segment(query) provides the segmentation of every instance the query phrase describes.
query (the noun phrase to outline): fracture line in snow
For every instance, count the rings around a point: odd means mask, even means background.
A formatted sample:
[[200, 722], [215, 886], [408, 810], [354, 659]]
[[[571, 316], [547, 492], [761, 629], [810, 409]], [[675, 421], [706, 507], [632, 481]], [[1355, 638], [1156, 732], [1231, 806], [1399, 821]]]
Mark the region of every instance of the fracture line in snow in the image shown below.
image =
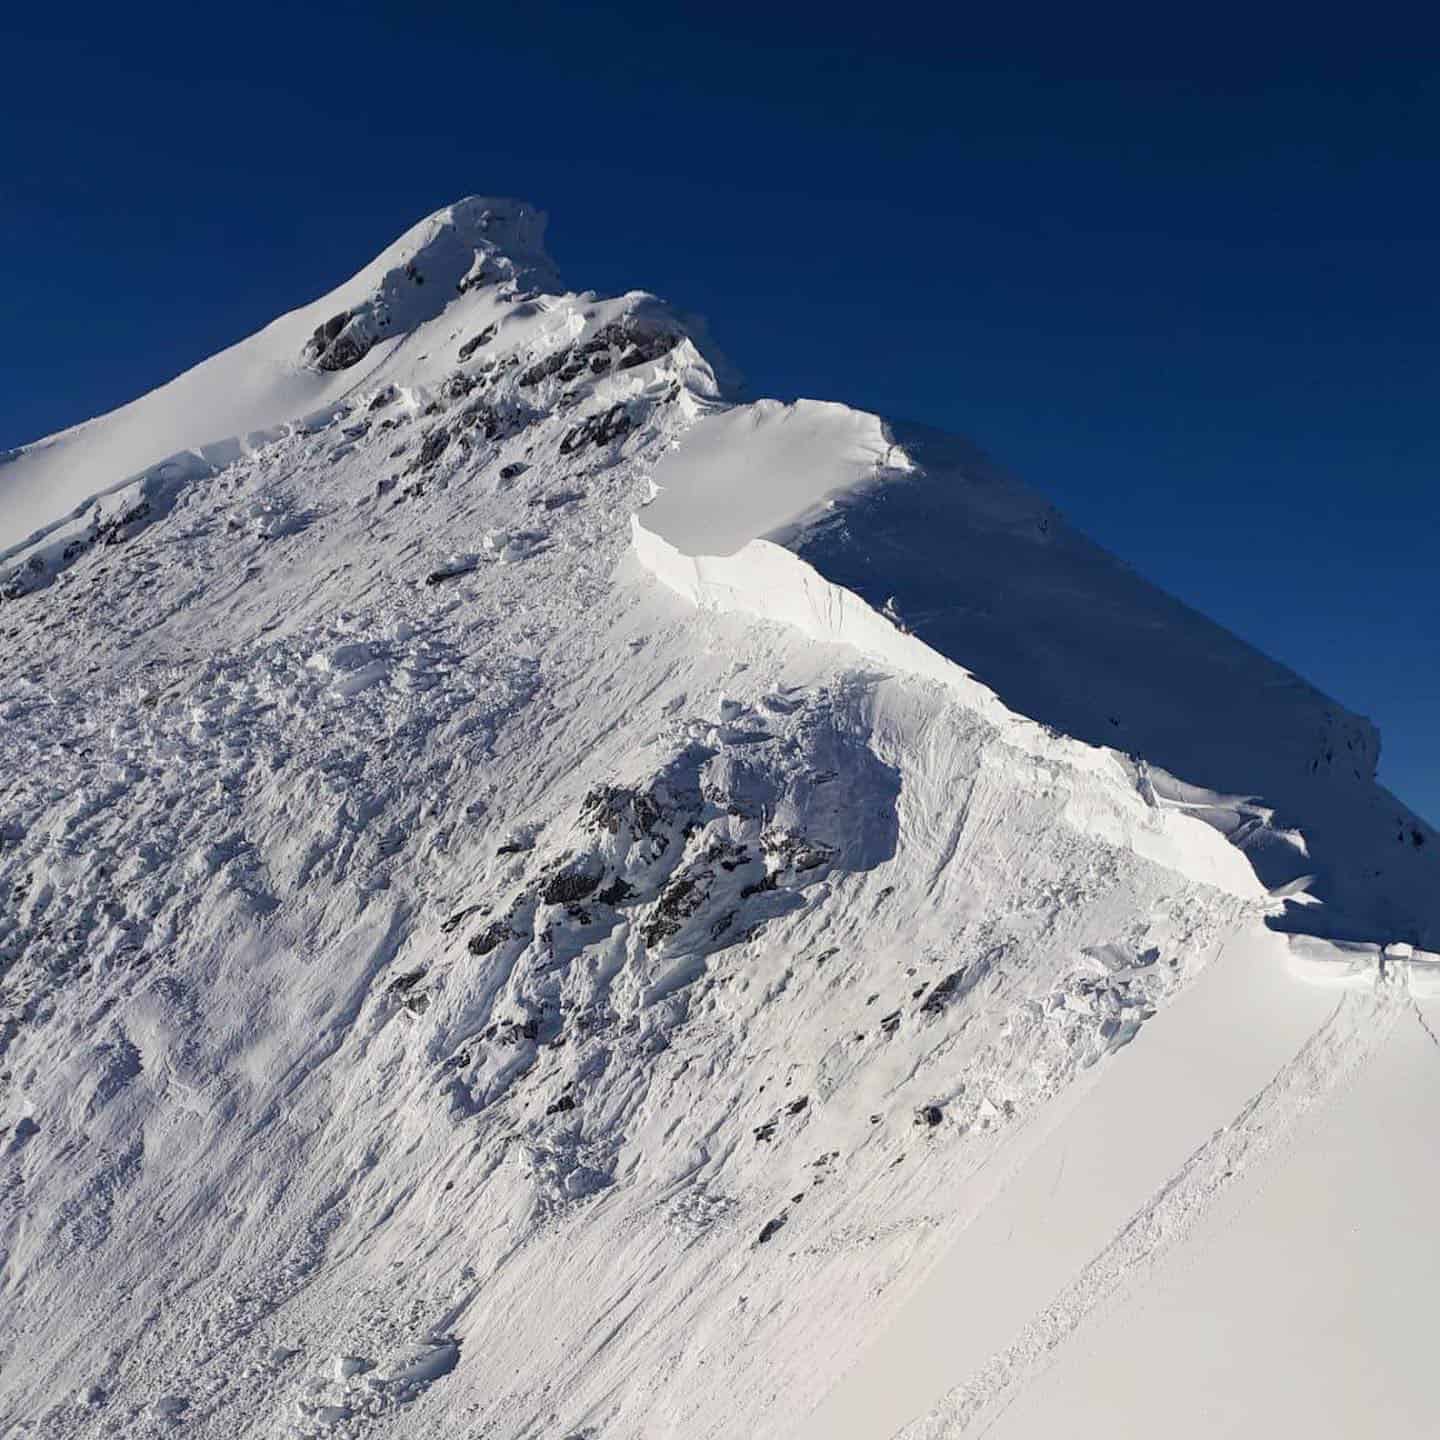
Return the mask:
[[1261, 1160], [1289, 1135], [1307, 1112], [1346, 1085], [1393, 1028], [1402, 1011], [1413, 1007], [1402, 984], [1380, 982], [1372, 992], [1346, 992], [1330, 1015], [1284, 1067], [1244, 1105], [1233, 1120], [1200, 1145], [1081, 1272], [1006, 1348], [992, 1357], [970, 1380], [950, 1392], [933, 1411], [899, 1430], [895, 1440], [946, 1440], [987, 1433], [1025, 1386], [1045, 1367], [1054, 1354], [1141, 1266], [1150, 1264], [1186, 1237], [1220, 1191]]

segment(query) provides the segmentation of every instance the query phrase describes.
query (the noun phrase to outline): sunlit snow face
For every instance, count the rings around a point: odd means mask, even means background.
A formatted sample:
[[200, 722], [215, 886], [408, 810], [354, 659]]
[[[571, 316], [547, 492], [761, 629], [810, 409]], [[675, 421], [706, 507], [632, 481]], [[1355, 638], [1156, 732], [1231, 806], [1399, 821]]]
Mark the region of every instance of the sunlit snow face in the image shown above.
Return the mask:
[[[1434, 1279], [1422, 1244], [1434, 1154], [1423, 946], [1298, 944], [1265, 929], [1307, 896], [1327, 923], [1358, 895], [1388, 920], [1433, 902], [1430, 835], [1362, 775], [1370, 731], [1166, 601], [1066, 529], [1047, 505], [929, 437], [832, 405], [725, 407], [705, 349], [653, 298], [526, 294], [478, 238], [447, 272], [417, 256], [457, 220], [419, 229], [354, 283], [126, 411], [30, 457], [83, 475], [164, 442], [112, 492], [0, 565], [24, 584], [0, 603], [0, 1244], [7, 1301], [0, 1407], [77, 1438], [127, 1428], [221, 1439], [438, 1433], [845, 1438], [1011, 1422], [1034, 1400], [1054, 1434], [1088, 1398], [1112, 1431], [1118, 1407], [1178, 1392], [1135, 1383], [1188, 1353], [1194, 1317], [1250, 1339], [1225, 1366], [1273, 1367], [1276, 1335], [1400, 1354]], [[303, 365], [305, 342], [328, 316], [444, 295], [434, 314], [335, 372]], [[1294, 814], [1123, 752], [1179, 712], [1190, 756], [1263, 762]], [[1356, 1213], [1385, 1219], [1349, 1234], [1373, 1287], [1333, 1287], [1334, 1238]], [[1276, 856], [1314, 868], [1317, 890], [1260, 883]], [[1281, 1313], [1251, 1304], [1247, 1278], [1265, 1266]], [[1206, 1403], [1152, 1412], [1149, 1430], [1212, 1414]], [[1376, 1408], [1407, 1390], [1380, 1364]], [[1028, 678], [1031, 712], [1004, 704]]]

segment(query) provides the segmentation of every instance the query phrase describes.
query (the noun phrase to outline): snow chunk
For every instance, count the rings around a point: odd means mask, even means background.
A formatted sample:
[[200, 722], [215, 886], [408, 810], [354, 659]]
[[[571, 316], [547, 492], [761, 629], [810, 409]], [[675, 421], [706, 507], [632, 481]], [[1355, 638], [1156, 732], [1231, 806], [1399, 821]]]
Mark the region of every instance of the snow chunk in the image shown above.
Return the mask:
[[311, 656], [307, 662], [309, 667], [327, 673], [345, 673], [357, 671], [370, 663], [373, 653], [371, 647], [363, 642], [352, 642], [339, 645], [327, 651], [319, 652]]
[[459, 1346], [452, 1339], [438, 1339], [427, 1344], [411, 1359], [387, 1378], [386, 1384], [403, 1393], [420, 1389], [453, 1371], [459, 1360]]
[[334, 1373], [336, 1381], [343, 1382], [374, 1369], [374, 1364], [366, 1358], [352, 1355], [336, 1356], [334, 1364]]

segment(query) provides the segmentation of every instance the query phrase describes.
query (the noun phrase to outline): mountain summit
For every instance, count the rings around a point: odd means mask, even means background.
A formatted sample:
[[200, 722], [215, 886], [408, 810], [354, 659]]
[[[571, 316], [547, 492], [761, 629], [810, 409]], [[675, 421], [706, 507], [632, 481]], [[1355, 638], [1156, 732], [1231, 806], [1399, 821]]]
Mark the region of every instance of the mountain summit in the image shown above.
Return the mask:
[[[1390, 1373], [1437, 1263], [1414, 1255], [1390, 1290], [1357, 1284], [1342, 1323], [1312, 1295], [1200, 1294], [1200, 1276], [1263, 1276], [1325, 1158], [1351, 1146], [1368, 1160], [1321, 1186], [1337, 1214], [1367, 1222], [1350, 1262], [1375, 1274], [1433, 1186], [1428, 1147], [1378, 1146], [1363, 1121], [1378, 1108], [1419, 1134], [1440, 1115], [1404, 1078], [1433, 1060], [1430, 997], [1440, 992], [1440, 837], [1377, 784], [1374, 727], [1136, 576], [964, 442], [825, 401], [743, 403], [702, 326], [643, 291], [610, 298], [562, 290], [533, 206], [471, 197], [424, 220], [341, 287], [122, 409], [10, 454], [0, 466], [0, 1409], [20, 1435], [740, 1437], [1044, 1434], [1067, 1422], [1155, 1428], [1201, 1436], [1224, 1400], [1169, 1413], [1228, 1344], [1232, 1405], [1262, 1410], [1292, 1382], [1264, 1339], [1349, 1336], [1402, 1409], [1424, 1371]], [[1292, 1224], [1292, 1268], [1333, 1264], [1325, 1225]], [[1320, 1376], [1311, 1434], [1354, 1433]], [[1145, 1381], [1125, 1388], [1118, 1367], [1142, 1353]]]

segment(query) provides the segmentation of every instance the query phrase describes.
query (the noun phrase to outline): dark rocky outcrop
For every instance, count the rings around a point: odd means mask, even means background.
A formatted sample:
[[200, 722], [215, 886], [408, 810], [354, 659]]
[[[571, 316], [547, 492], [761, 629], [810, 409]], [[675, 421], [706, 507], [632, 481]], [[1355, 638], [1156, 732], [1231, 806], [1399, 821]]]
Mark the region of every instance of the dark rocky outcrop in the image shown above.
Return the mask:
[[416, 1014], [422, 1014], [429, 1007], [430, 995], [419, 988], [427, 973], [425, 969], [421, 967], [398, 976], [387, 985], [385, 994]]
[[547, 881], [541, 896], [544, 903], [552, 905], [573, 904], [590, 896], [599, 887], [600, 877], [589, 875], [579, 870], [570, 869], [558, 872]]
[[634, 888], [622, 878], [617, 878], [606, 888], [597, 892], [595, 898], [598, 902], [615, 907], [624, 903], [635, 894]]
[[342, 311], [318, 326], [307, 343], [302, 355], [303, 362], [323, 371], [337, 371], [350, 368], [366, 355], [378, 338], [362, 320], [348, 311]]
[[634, 423], [623, 404], [616, 404], [606, 411], [589, 417], [567, 431], [559, 446], [560, 454], [571, 455], [589, 443], [599, 448], [623, 437], [632, 429]]
[[418, 454], [411, 466], [412, 470], [428, 467], [438, 461], [450, 444], [451, 436], [447, 426], [437, 426], [424, 437]]
[[756, 1244], [764, 1244], [769, 1242], [784, 1226], [787, 1222], [788, 1216], [786, 1212], [782, 1212], [779, 1216], [771, 1219], [765, 1223], [760, 1232]]
[[585, 375], [597, 376], [613, 370], [625, 370], [658, 358], [672, 350], [679, 341], [678, 333], [649, 326], [631, 315], [600, 328], [589, 340], [562, 349], [531, 366], [518, 377], [520, 385], [533, 386], [555, 376], [566, 384]]
[[437, 569], [428, 573], [425, 577], [424, 583], [428, 587], [433, 587], [450, 580], [462, 577], [473, 573], [477, 567], [474, 560], [463, 560]]
[[471, 954], [478, 957], [488, 954], [502, 943], [515, 937], [506, 921], [495, 921], [470, 939], [467, 947]]
[[580, 820], [615, 836], [625, 824], [637, 838], [653, 836], [664, 818], [664, 812], [654, 796], [649, 793], [625, 787], [602, 785], [589, 791], [581, 803]]
[[494, 339], [497, 332], [496, 324], [491, 324], [478, 334], [462, 344], [459, 348], [458, 359], [462, 362], [466, 361], [479, 349], [487, 345]]
[[680, 930], [683, 922], [699, 908], [705, 897], [705, 890], [699, 887], [697, 879], [689, 876], [680, 876], [671, 882], [663, 892], [653, 914], [641, 929], [641, 937], [648, 946], [655, 946]]

